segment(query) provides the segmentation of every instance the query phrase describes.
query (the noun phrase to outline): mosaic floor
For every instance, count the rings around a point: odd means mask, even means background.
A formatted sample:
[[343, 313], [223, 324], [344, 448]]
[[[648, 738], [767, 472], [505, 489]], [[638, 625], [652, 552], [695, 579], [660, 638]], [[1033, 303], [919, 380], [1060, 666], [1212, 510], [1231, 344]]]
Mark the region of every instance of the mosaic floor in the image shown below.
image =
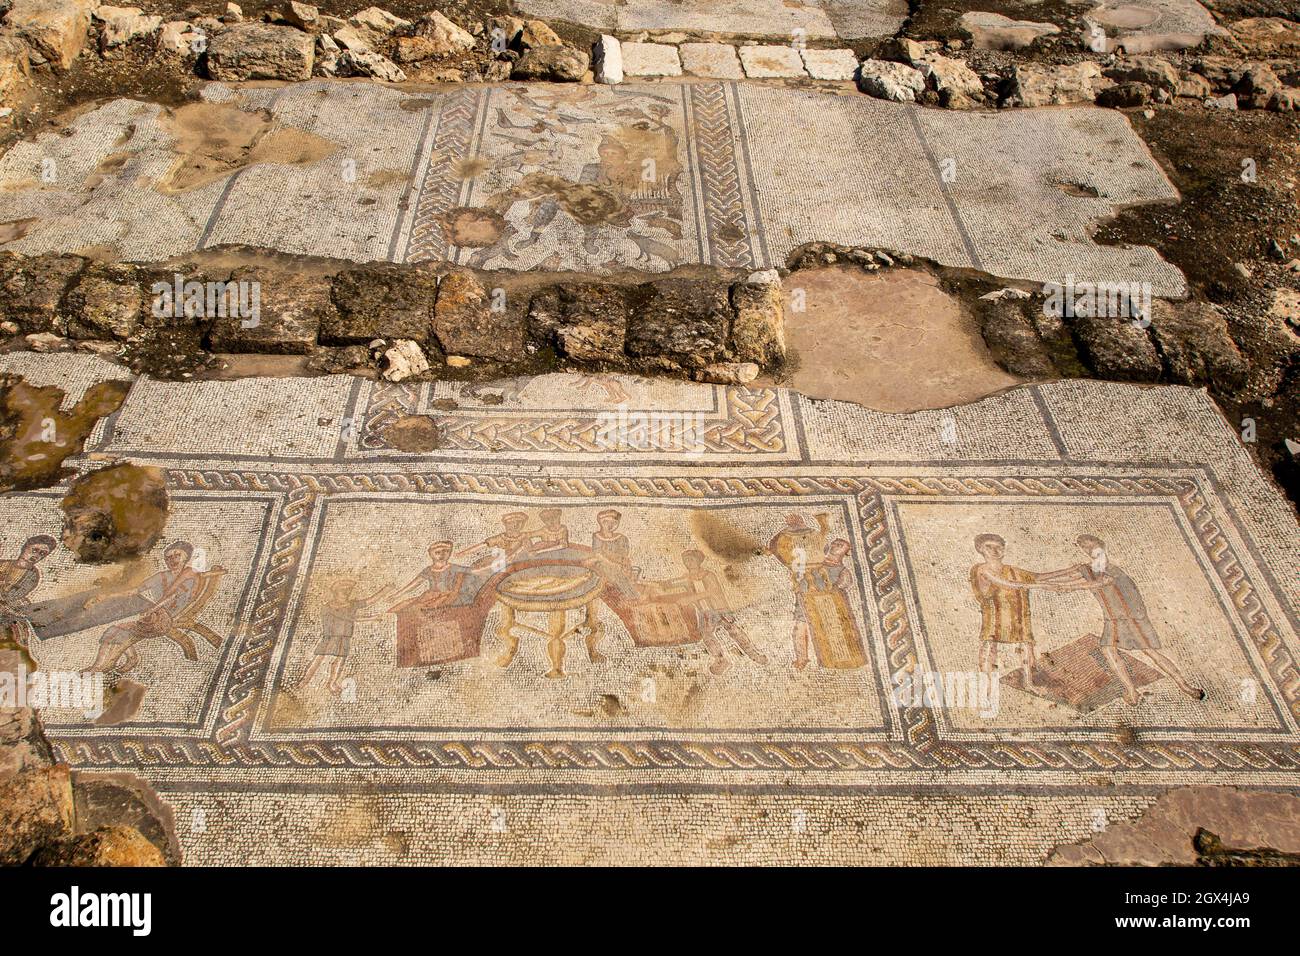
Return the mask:
[[[97, 660], [137, 691], [131, 705], [95, 722], [73, 712], [46, 712], [52, 738], [74, 767], [139, 772], [173, 805], [189, 862], [1042, 862], [1054, 848], [1139, 813], [1169, 787], [1201, 783], [1290, 789], [1300, 784], [1297, 522], [1203, 392], [1080, 381], [1019, 388], [958, 410], [891, 415], [775, 390], [691, 385], [622, 377], [557, 375], [484, 385], [389, 385], [342, 377], [179, 384], [137, 380], [123, 409], [99, 423], [77, 468], [121, 459], [162, 468], [172, 501], [164, 539], [137, 563], [109, 568], [79, 565], [60, 547], [43, 564], [27, 610], [42, 668], [82, 670]], [[6, 556], [34, 534], [60, 532], [59, 487], [0, 498]], [[0, 363], [36, 383], [61, 382], [72, 400], [94, 380], [124, 373], [90, 356], [21, 356]], [[433, 416], [445, 441], [436, 453], [403, 454], [385, 438], [388, 425], [412, 414]], [[150, 589], [180, 580], [167, 622], [148, 616]]]
[[[0, 161], [0, 219], [14, 227], [4, 248], [23, 253], [66, 251], [109, 253], [130, 260], [157, 260], [233, 242], [357, 261], [450, 261], [479, 267], [610, 273], [624, 268], [656, 273], [694, 262], [753, 270], [784, 263], [789, 252], [810, 241], [885, 247], [1011, 277], [1040, 281], [1148, 282], [1156, 296], [1181, 296], [1185, 278], [1150, 248], [1099, 246], [1090, 237], [1097, 223], [1130, 203], [1173, 201], [1178, 195], [1121, 113], [1094, 108], [962, 113], [750, 84], [471, 87], [419, 96], [374, 85], [318, 81], [237, 92], [215, 83], [205, 89], [208, 103], [179, 118], [152, 104], [117, 99], [76, 119], [68, 130], [15, 145]], [[233, 117], [274, 127], [237, 169], [193, 131]]]

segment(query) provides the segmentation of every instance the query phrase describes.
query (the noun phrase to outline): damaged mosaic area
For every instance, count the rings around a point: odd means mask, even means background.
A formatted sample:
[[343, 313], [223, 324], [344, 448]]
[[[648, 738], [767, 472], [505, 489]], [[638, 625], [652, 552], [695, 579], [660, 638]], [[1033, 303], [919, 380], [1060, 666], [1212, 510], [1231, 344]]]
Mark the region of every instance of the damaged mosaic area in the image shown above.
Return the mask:
[[[709, 820], [700, 842], [716, 861], [933, 862], [1041, 862], [1058, 844], [1086, 839], [1103, 819], [1137, 815], [1166, 788], [1200, 784], [1293, 789], [1300, 780], [1297, 524], [1202, 391], [1078, 381], [1019, 388], [960, 409], [892, 415], [775, 390], [564, 374], [494, 383], [393, 385], [343, 377], [166, 384], [137, 379], [123, 407], [96, 426], [76, 469], [122, 459], [161, 469], [171, 501], [164, 538], [135, 562], [84, 566], [56, 547], [12, 597], [41, 668], [104, 671], [115, 694], [103, 715], [46, 711], [48, 734], [73, 768], [136, 772], [175, 804], [190, 862], [472, 862], [518, 858], [611, 860], [615, 844], [656, 859]], [[5, 496], [0, 544], [11, 559], [35, 536], [60, 534], [62, 486]], [[907, 829], [870, 822], [898, 812], [899, 794], [926, 794], [941, 833], [911, 856]], [[388, 439], [390, 423], [414, 414], [455, 440], [428, 454], [405, 452]], [[53, 378], [120, 377], [120, 370], [87, 356], [23, 357]], [[432, 834], [499, 818], [499, 838], [455, 842]]]

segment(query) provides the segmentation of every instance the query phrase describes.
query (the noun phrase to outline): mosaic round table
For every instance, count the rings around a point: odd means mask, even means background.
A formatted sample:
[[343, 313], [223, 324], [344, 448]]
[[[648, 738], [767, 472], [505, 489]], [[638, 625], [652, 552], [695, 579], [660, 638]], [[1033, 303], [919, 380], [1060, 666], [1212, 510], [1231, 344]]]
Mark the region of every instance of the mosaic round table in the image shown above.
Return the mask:
[[[603, 633], [595, 605], [604, 587], [604, 579], [592, 569], [565, 565], [543, 565], [519, 570], [509, 574], [496, 585], [496, 597], [503, 610], [503, 617], [497, 633], [507, 646], [495, 663], [502, 668], [508, 666], [517, 654], [519, 643], [516, 631], [546, 638], [551, 667], [545, 676], [549, 678], [563, 678], [567, 639], [580, 634], [584, 637], [589, 659], [597, 664], [605, 659], [596, 647]], [[545, 630], [518, 622], [519, 613], [543, 613], [547, 615], [547, 626]], [[568, 612], [578, 609], [583, 611], [580, 621], [572, 627], [568, 626]]]

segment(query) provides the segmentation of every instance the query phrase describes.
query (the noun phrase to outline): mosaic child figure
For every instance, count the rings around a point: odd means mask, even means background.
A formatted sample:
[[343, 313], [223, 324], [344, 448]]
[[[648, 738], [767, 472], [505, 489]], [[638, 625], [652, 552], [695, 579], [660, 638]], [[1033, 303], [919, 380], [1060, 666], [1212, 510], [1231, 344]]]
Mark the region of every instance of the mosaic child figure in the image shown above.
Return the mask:
[[325, 662], [329, 663], [328, 689], [336, 695], [342, 692], [342, 670], [351, 648], [351, 642], [357, 621], [377, 616], [363, 613], [376, 604], [390, 588], [387, 584], [365, 598], [355, 598], [357, 581], [343, 577], [335, 582], [321, 609], [322, 636], [316, 647], [315, 655], [296, 687], [307, 687]]
[[981, 610], [979, 669], [985, 673], [992, 673], [997, 667], [1000, 646], [1017, 649], [1024, 676], [1024, 690], [1034, 689], [1033, 670], [1037, 663], [1029, 597], [1026, 586], [1038, 580], [1036, 573], [1004, 563], [1005, 541], [999, 534], [979, 534], [974, 541], [975, 549], [985, 560], [970, 569], [970, 584]]
[[1042, 585], [1056, 591], [1089, 591], [1097, 599], [1103, 614], [1103, 631], [1100, 642], [1102, 652], [1110, 668], [1123, 686], [1125, 701], [1133, 706], [1139, 702], [1139, 695], [1120, 650], [1138, 655], [1171, 679], [1184, 694], [1196, 700], [1205, 699], [1205, 690], [1189, 684], [1173, 661], [1161, 652], [1161, 642], [1150, 620], [1145, 603], [1135, 582], [1120, 568], [1110, 561], [1103, 541], [1095, 535], [1082, 534], [1075, 543], [1092, 559], [1061, 570], [1040, 575], [1038, 579]]

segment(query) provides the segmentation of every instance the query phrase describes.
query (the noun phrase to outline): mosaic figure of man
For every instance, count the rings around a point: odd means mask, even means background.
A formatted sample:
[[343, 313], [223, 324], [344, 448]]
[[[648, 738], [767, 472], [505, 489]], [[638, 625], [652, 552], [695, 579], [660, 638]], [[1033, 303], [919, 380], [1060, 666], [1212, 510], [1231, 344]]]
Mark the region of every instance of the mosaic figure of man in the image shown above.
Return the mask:
[[1039, 579], [1036, 573], [1004, 563], [1006, 540], [997, 534], [985, 533], [977, 536], [974, 541], [975, 550], [985, 559], [970, 569], [970, 584], [981, 611], [979, 670], [991, 674], [998, 666], [999, 648], [1016, 649], [1024, 676], [1024, 689], [1034, 688], [1033, 669], [1037, 663], [1029, 593], [1025, 587]]
[[697, 550], [686, 550], [680, 555], [686, 574], [663, 584], [664, 588], [681, 591], [676, 601], [694, 608], [701, 638], [712, 659], [709, 670], [714, 676], [723, 674], [731, 665], [716, 637], [716, 632], [721, 629], [744, 655], [759, 664], [766, 664], [767, 658], [752, 645], [740, 624], [716, 575], [711, 571], [704, 568], [704, 554]]
[[1125, 571], [1109, 560], [1104, 541], [1095, 535], [1081, 534], [1075, 542], [1091, 559], [1061, 570], [1040, 575], [1038, 579], [1041, 584], [1057, 591], [1088, 591], [1097, 599], [1103, 614], [1103, 631], [1100, 642], [1102, 652], [1111, 670], [1123, 686], [1125, 699], [1131, 706], [1139, 703], [1139, 695], [1120, 651], [1132, 653], [1146, 660], [1157, 670], [1169, 677], [1184, 694], [1199, 701], [1205, 698], [1204, 690], [1189, 683], [1174, 662], [1161, 651], [1161, 644], [1137, 585]]
[[523, 512], [511, 512], [502, 516], [503, 531], [488, 537], [481, 542], [456, 553], [453, 557], [461, 557], [485, 550], [489, 552], [473, 565], [476, 570], [497, 564], [503, 566], [530, 546], [532, 536], [526, 529], [528, 515]]
[[392, 593], [391, 599], [396, 601], [410, 594], [420, 593], [433, 596], [424, 606], [432, 608], [450, 605], [458, 599], [469, 569], [452, 564], [454, 545], [451, 540], [433, 542], [427, 550], [430, 563], [415, 575], [412, 579]]
[[592, 535], [590, 548], [594, 556], [585, 563], [594, 568], [631, 601], [640, 598], [637, 581], [642, 570], [632, 565], [630, 539], [618, 530], [622, 517], [621, 513], [615, 509], [606, 509], [599, 512], [596, 517], [598, 528]]
[[131, 622], [109, 626], [101, 636], [99, 652], [90, 669], [95, 672], [114, 670], [124, 673], [135, 667], [139, 660], [134, 646], [142, 641], [169, 635], [175, 625], [175, 618], [192, 603], [199, 585], [199, 578], [190, 564], [193, 548], [187, 541], [176, 541], [163, 551], [164, 568], [145, 580], [137, 590], [137, 594], [151, 603], [151, 607]]
[[542, 528], [530, 536], [530, 553], [535, 554], [543, 554], [569, 548], [569, 531], [562, 519], [562, 510], [557, 508], [547, 508], [539, 512]]
[[31, 631], [26, 611], [30, 604], [30, 596], [39, 586], [41, 577], [38, 565], [54, 551], [56, 540], [47, 535], [37, 535], [26, 539], [16, 558], [0, 560], [0, 651], [7, 651], [14, 655], [31, 671], [37, 670], [37, 666], [28, 649]]

